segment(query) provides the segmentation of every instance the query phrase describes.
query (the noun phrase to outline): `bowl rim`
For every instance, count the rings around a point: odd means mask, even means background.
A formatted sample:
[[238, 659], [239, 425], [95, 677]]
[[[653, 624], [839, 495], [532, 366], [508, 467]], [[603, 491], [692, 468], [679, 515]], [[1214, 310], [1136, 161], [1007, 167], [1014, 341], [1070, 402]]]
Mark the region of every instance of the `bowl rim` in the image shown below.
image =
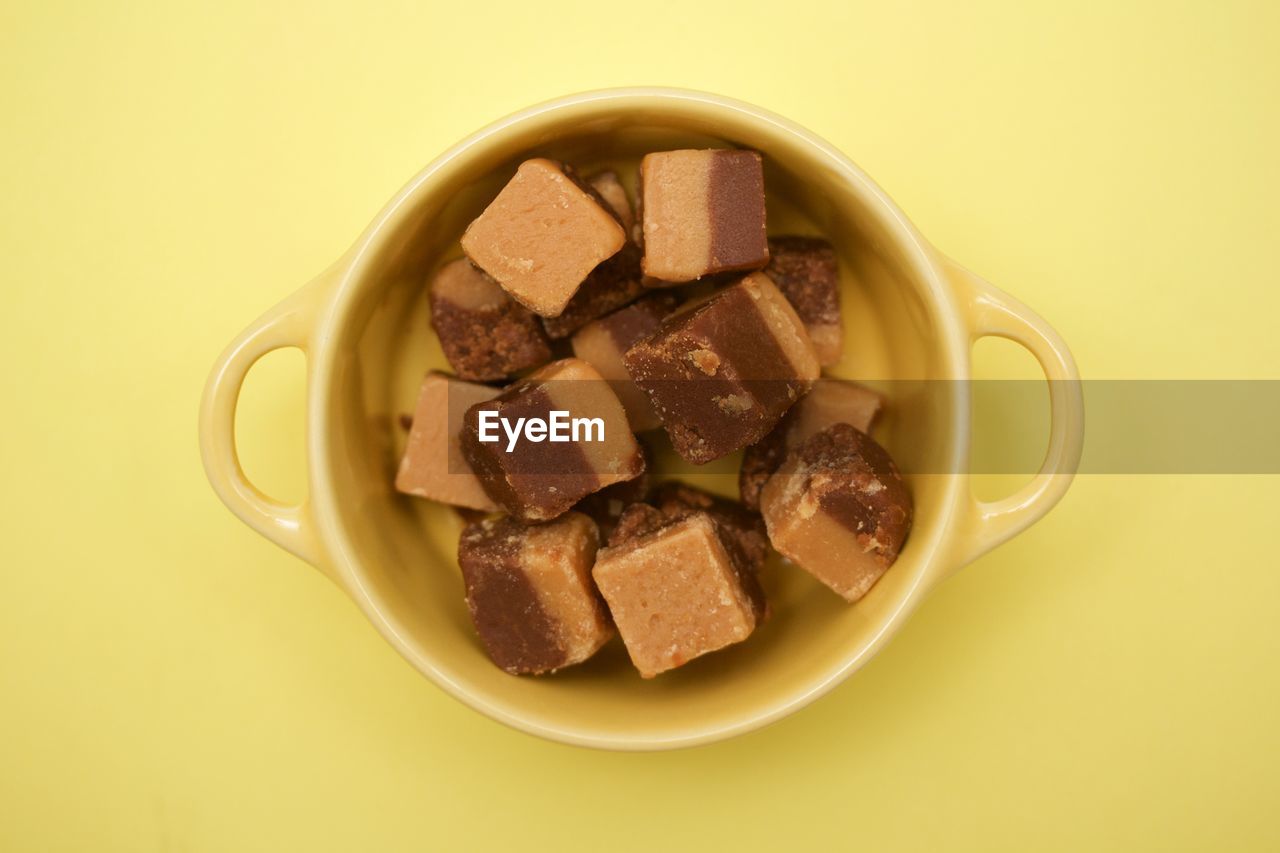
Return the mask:
[[[740, 100], [702, 91], [665, 87], [626, 87], [592, 90], [551, 99], [517, 111], [480, 128], [434, 158], [385, 205], [339, 264], [342, 270], [333, 284], [315, 328], [315, 345], [307, 410], [309, 501], [325, 554], [331, 559], [334, 577], [384, 638], [421, 673], [460, 702], [507, 726], [550, 740], [577, 746], [627, 751], [675, 749], [710, 743], [755, 730], [792, 714], [833, 689], [878, 652], [950, 566], [937, 566], [945, 553], [967, 478], [949, 475], [940, 502], [944, 515], [936, 521], [931, 539], [915, 545], [927, 547], [915, 578], [869, 640], [858, 644], [842, 661], [800, 690], [787, 693], [734, 720], [716, 725], [693, 725], [675, 733], [620, 735], [558, 726], [472, 692], [454, 680], [405, 635], [362, 580], [358, 553], [348, 537], [337, 495], [330, 478], [331, 434], [324, 427], [334, 385], [337, 330], [349, 315], [368, 269], [384, 252], [394, 224], [411, 213], [415, 203], [441, 170], [465, 151], [491, 140], [525, 122], [600, 105], [616, 108], [619, 101], [658, 102], [735, 113], [749, 121], [768, 125], [815, 150], [861, 195], [900, 245], [913, 277], [928, 293], [927, 309], [936, 317], [943, 355], [954, 379], [966, 379], [970, 368], [969, 345], [953, 291], [935, 251], [888, 195], [851, 159], [822, 138], [786, 118]], [[954, 463], [962, 459], [969, 449], [969, 391], [967, 382], [949, 382], [953, 417], [947, 451]]]

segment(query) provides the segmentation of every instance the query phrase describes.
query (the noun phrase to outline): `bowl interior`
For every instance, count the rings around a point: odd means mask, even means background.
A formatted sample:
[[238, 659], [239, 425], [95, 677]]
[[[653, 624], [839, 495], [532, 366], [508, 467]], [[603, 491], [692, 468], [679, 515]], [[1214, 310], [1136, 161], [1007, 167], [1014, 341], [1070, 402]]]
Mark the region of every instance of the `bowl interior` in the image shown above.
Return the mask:
[[[907, 474], [916, 507], [916, 524], [898, 562], [863, 601], [851, 607], [802, 571], [773, 561], [762, 577], [775, 615], [743, 644], [702, 658], [649, 682], [638, 678], [617, 638], [589, 662], [548, 678], [508, 676], [488, 662], [469, 623], [455, 553], [462, 522], [450, 508], [399, 495], [390, 487], [406, 434], [399, 421], [412, 408], [423, 372], [448, 367], [429, 325], [424, 282], [441, 263], [458, 255], [460, 234], [527, 156], [549, 156], [575, 164], [584, 175], [604, 166], [616, 169], [631, 188], [639, 155], [652, 150], [730, 145], [756, 148], [765, 155], [770, 233], [815, 233], [829, 237], [840, 253], [847, 344], [843, 361], [828, 373], [883, 386], [892, 399], [876, 434], [907, 471], [949, 471], [960, 448], [953, 426], [961, 401], [950, 394], [912, 393], [906, 380], [954, 378], [965, 363], [945, 318], [950, 299], [921, 270], [920, 256], [861, 177], [802, 133], [743, 107], [683, 97], [607, 97], [545, 108], [484, 132], [443, 157], [407, 188], [357, 256], [337, 303], [327, 387], [317, 389], [325, 430], [312, 488], [333, 510], [327, 531], [353, 595], [393, 644], [427, 675], [483, 711], [531, 731], [571, 742], [637, 748], [690, 743], [740, 731], [777, 716], [828, 686], [863, 660], [907, 609], [930, 572], [952, 505], [952, 477]], [[738, 455], [698, 468], [679, 462], [660, 431], [647, 436], [659, 471], [728, 495], [735, 495]]]

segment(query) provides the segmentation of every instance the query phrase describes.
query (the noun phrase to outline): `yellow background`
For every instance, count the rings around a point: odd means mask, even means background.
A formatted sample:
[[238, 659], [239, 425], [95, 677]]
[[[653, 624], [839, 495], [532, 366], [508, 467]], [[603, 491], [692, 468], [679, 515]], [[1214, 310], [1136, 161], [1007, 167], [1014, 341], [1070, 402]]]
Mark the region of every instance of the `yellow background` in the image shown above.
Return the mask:
[[[660, 84], [709, 89], [777, 110], [834, 142], [878, 180], [938, 246], [1041, 311], [1066, 336], [1088, 378], [1278, 377], [1276, 248], [1280, 227], [1280, 17], [1274, 3], [698, 3], [560, 6], [534, 2], [216, 4], [3, 2], [0, 23], [0, 850], [792, 850], [798, 844], [868, 849], [1276, 849], [1280, 844], [1280, 616], [1276, 477], [1084, 476], [1046, 521], [944, 584], [882, 655], [826, 699], [769, 729], [710, 747], [659, 755], [607, 754], [554, 745], [500, 727], [448, 698], [397, 657], [332, 585], [234, 520], [205, 485], [196, 450], [195, 412], [206, 369], [244, 324], [334, 260], [400, 185], [447, 145], [502, 114], [563, 93], [611, 85]], [[282, 498], [302, 493], [300, 358], [272, 356], [252, 376], [239, 429], [250, 473]], [[982, 345], [980, 375], [1029, 375], [1025, 354]]]

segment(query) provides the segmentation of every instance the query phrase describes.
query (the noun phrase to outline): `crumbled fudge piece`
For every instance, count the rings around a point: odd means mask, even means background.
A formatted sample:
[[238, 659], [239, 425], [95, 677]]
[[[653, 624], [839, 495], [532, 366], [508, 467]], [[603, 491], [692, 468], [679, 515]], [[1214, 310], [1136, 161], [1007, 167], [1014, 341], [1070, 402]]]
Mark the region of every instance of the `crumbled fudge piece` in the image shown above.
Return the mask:
[[657, 331], [633, 345], [623, 358], [631, 378], [649, 396], [678, 454], [695, 465], [708, 462], [753, 443], [765, 436], [818, 376], [819, 366], [812, 345], [795, 311], [766, 275], [755, 273], [692, 306], [688, 306], [667, 317]]
[[602, 261], [614, 255], [625, 243], [625, 233], [617, 218], [601, 204], [596, 195], [579, 184], [561, 163], [545, 159], [531, 159], [522, 163], [511, 180], [478, 218], [469, 225], [461, 239], [463, 251], [518, 301], [542, 317], [559, 316], [589, 273]]
[[627, 422], [625, 411], [606, 381], [586, 361], [570, 358], [554, 362], [503, 391], [496, 399], [472, 406], [465, 415], [462, 436], [463, 451], [490, 498], [510, 514], [525, 522], [548, 520], [562, 514], [583, 497], [618, 482], [629, 480], [644, 473], [644, 456]]
[[432, 324], [447, 360], [460, 378], [485, 381], [505, 379], [519, 371], [546, 363], [551, 357], [549, 343], [537, 317], [513, 300], [488, 276], [464, 258], [445, 265], [432, 281], [429, 291]]
[[465, 382], [434, 372], [427, 375], [421, 387], [404, 454], [395, 481], [396, 488], [402, 492], [461, 507], [490, 512], [498, 507], [487, 495], [462, 454], [459, 437], [465, 413], [470, 406], [491, 399], [501, 392], [497, 389]]
[[757, 152], [741, 150], [680, 150], [646, 154], [640, 166], [644, 274], [660, 281], [682, 283], [721, 272], [760, 269], [768, 260], [764, 185], [761, 155]]
[[461, 535], [458, 555], [471, 617], [487, 654], [500, 668], [512, 674], [537, 674], [550, 672], [588, 659], [613, 635], [611, 624], [590, 574], [599, 543], [595, 523], [580, 513], [569, 513], [553, 522], [528, 526], [508, 517], [489, 518], [469, 524]]
[[590, 179], [589, 186], [599, 194], [623, 226], [628, 238], [622, 249], [592, 270], [559, 316], [542, 318], [543, 326], [551, 339], [565, 338], [591, 321], [626, 305], [643, 295], [647, 289], [642, 283], [640, 265], [641, 249], [629, 236], [633, 231], [634, 216], [625, 192], [614, 172], [604, 172]]
[[591, 323], [578, 331], [572, 338], [573, 354], [593, 365], [610, 383], [627, 412], [632, 430], [640, 432], [658, 428], [662, 423], [645, 393], [639, 389], [631, 379], [623, 360], [623, 354], [636, 342], [657, 330], [663, 318], [676, 307], [675, 295], [662, 293], [653, 295]]
[[847, 423], [868, 434], [883, 405], [883, 397], [876, 392], [852, 382], [825, 377], [817, 380], [812, 389], [792, 407], [775, 429], [761, 440], [746, 449], [739, 474], [740, 495], [744, 505], [751, 510], [758, 510], [760, 494], [769, 478], [782, 464], [789, 453], [813, 435], [837, 423]]
[[862, 598], [895, 561], [911, 526], [912, 499], [891, 457], [873, 439], [849, 424], [833, 425], [805, 441], [766, 484], [761, 497], [761, 507], [773, 547], [852, 603]]
[[[644, 500], [649, 488], [649, 478], [646, 472], [633, 479], [617, 483], [586, 496], [574, 506], [574, 510], [587, 515], [595, 521], [600, 531], [602, 540], [607, 540], [614, 530], [625, 509], [629, 506]], [[647, 453], [645, 468], [649, 467]]]
[[843, 332], [840, 297], [840, 286], [835, 249], [826, 239], [797, 236], [784, 236], [768, 239], [770, 259], [764, 271], [775, 283], [794, 308], [806, 327], [822, 366], [831, 366], [840, 360], [843, 347]]
[[705, 654], [746, 639], [757, 625], [753, 602], [741, 583], [742, 571], [736, 564], [716, 521], [707, 513], [696, 513], [600, 550], [592, 574], [606, 602], [634, 665], [644, 678], [650, 678]]

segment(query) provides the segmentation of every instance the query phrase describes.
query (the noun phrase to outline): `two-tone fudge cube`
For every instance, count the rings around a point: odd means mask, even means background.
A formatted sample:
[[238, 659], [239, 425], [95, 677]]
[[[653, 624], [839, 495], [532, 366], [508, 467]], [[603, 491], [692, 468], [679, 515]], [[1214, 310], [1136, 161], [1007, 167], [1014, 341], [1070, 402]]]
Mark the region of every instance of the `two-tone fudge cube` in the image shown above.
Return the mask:
[[562, 514], [585, 496], [616, 483], [635, 478], [645, 471], [644, 455], [629, 426], [624, 409], [607, 382], [587, 362], [572, 358], [554, 362], [506, 389], [495, 399], [477, 404], [466, 412], [462, 434], [462, 450], [490, 498], [506, 511], [524, 522], [548, 520]]
[[641, 250], [631, 236], [634, 224], [634, 215], [625, 191], [614, 172], [606, 171], [591, 178], [588, 183], [615, 215], [628, 236], [623, 248], [594, 268], [559, 315], [541, 319], [549, 338], [558, 339], [567, 337], [590, 322], [620, 308], [637, 299], [646, 292], [640, 267]]
[[497, 389], [466, 382], [434, 372], [426, 376], [420, 390], [405, 449], [395, 481], [396, 488], [401, 492], [464, 508], [486, 512], [497, 511], [497, 505], [488, 497], [461, 451], [460, 436], [465, 413], [471, 406], [491, 399], [501, 392]]
[[676, 451], [689, 463], [703, 464], [754, 443], [766, 435], [819, 375], [819, 366], [811, 342], [796, 312], [766, 275], [755, 273], [699, 302], [667, 317], [657, 331], [633, 345], [623, 357], [628, 373], [649, 398], [662, 421]]
[[446, 358], [460, 378], [488, 381], [505, 379], [520, 371], [546, 363], [551, 357], [550, 344], [536, 316], [510, 298], [494, 280], [463, 258], [446, 264], [434, 277], [429, 288], [431, 322]]
[[[634, 665], [644, 678], [651, 678], [700, 656], [745, 640], [757, 626], [756, 608], [742, 581], [745, 571], [735, 563], [735, 557], [716, 521], [706, 513], [694, 513], [675, 521], [665, 520], [655, 508], [637, 505], [624, 513], [623, 520], [636, 513], [652, 516], [653, 524], [619, 526], [615, 531], [614, 544], [600, 550], [592, 573]], [[618, 541], [618, 530], [628, 529], [635, 535]]]
[[847, 423], [868, 434], [883, 406], [883, 397], [875, 391], [850, 381], [824, 377], [818, 379], [809, 392], [789, 410], [777, 427], [761, 440], [745, 450], [739, 473], [739, 488], [743, 505], [752, 510], [758, 510], [760, 494], [768, 480], [784, 462], [788, 454], [813, 435], [837, 423]]
[[542, 674], [584, 661], [593, 655], [613, 634], [610, 620], [592, 580], [591, 571], [599, 544], [597, 528], [589, 518], [578, 513], [569, 513], [552, 522], [527, 526], [509, 517], [489, 518], [467, 525], [459, 541], [459, 562], [464, 581], [468, 608], [482, 645], [494, 663], [511, 674]]
[[593, 268], [622, 249], [626, 238], [622, 224], [588, 187], [584, 187], [558, 162], [541, 158], [523, 161], [515, 175], [477, 219], [470, 224], [461, 238], [462, 249], [474, 263], [495, 279], [515, 299], [542, 317], [559, 316]]
[[592, 365], [610, 382], [627, 412], [632, 429], [638, 433], [660, 427], [661, 422], [648, 397], [632, 380], [625, 366], [623, 356], [632, 345], [657, 330], [663, 320], [676, 306], [676, 298], [670, 293], [655, 294], [586, 325], [573, 336], [572, 343], [574, 354]]
[[822, 367], [839, 362], [843, 349], [843, 330], [838, 269], [835, 249], [826, 239], [798, 236], [782, 236], [768, 239], [770, 260], [764, 271], [793, 306], [806, 327]]
[[760, 269], [769, 259], [766, 237], [766, 211], [762, 159], [755, 151], [710, 149], [657, 152], [644, 156], [640, 169], [643, 272], [657, 282], [681, 283], [724, 272]]
[[802, 444], [767, 483], [761, 497], [761, 508], [773, 547], [851, 603], [863, 597], [895, 561], [908, 534], [912, 519], [912, 499], [891, 456], [868, 435], [843, 422], [816, 434]]

